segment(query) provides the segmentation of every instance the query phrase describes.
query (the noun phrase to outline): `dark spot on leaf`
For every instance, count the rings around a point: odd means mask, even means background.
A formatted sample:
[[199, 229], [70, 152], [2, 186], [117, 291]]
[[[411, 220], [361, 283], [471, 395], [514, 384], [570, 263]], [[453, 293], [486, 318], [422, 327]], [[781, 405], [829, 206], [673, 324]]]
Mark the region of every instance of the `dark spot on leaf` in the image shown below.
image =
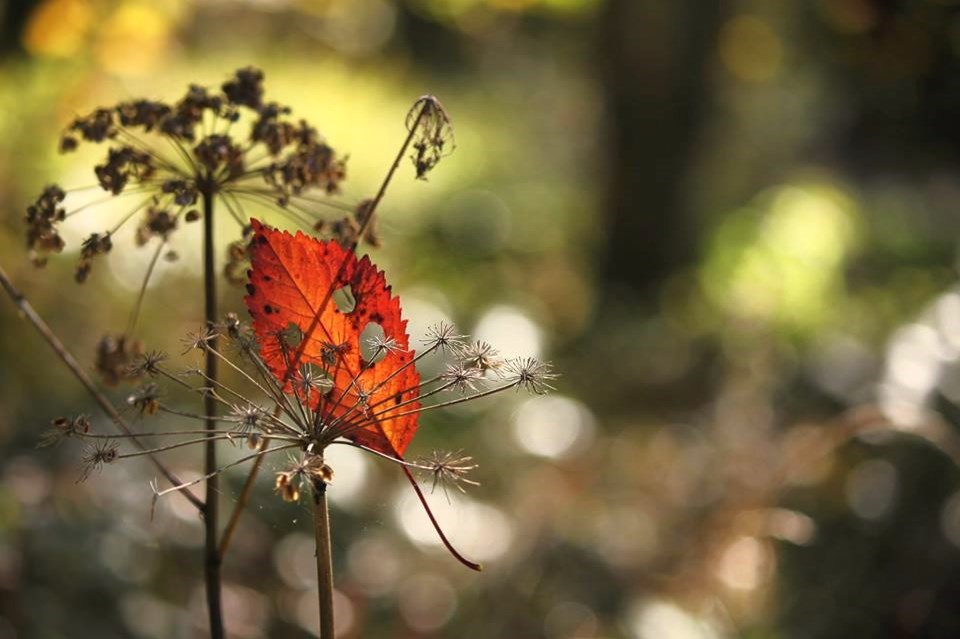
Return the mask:
[[253, 295], [255, 290], [254, 286], [253, 285], [248, 283], [246, 286], [246, 291], [247, 289], [248, 294]]
[[273, 313], [274, 311], [273, 307], [268, 304], [264, 306], [264, 312], [269, 315]]

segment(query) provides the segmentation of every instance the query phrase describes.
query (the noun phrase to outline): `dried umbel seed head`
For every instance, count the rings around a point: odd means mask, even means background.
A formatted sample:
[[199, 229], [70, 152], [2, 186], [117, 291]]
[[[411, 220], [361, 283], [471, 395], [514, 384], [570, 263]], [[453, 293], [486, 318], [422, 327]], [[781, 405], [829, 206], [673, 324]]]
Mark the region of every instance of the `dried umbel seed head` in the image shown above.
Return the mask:
[[211, 343], [215, 342], [220, 335], [214, 328], [208, 327], [201, 327], [198, 331], [189, 333], [181, 340], [185, 347], [183, 353], [183, 355], [193, 350], [204, 352], [210, 347]]
[[422, 96], [414, 105], [407, 115], [407, 128], [414, 132], [412, 161], [416, 170], [418, 179], [426, 179], [427, 174], [432, 171], [442, 158], [452, 153], [455, 147], [454, 130], [448, 115], [438, 100], [432, 96]]
[[558, 377], [552, 370], [551, 365], [531, 357], [519, 358], [508, 361], [504, 369], [504, 377], [507, 381], [516, 385], [517, 390], [522, 389], [535, 394], [542, 395], [554, 389], [549, 383]]
[[159, 410], [160, 406], [161, 393], [158, 385], [154, 383], [146, 383], [128, 396], [127, 401], [128, 405], [137, 408], [141, 415], [153, 415]]
[[469, 368], [477, 369], [483, 372], [490, 370], [495, 371], [501, 367], [503, 362], [499, 355], [499, 351], [487, 342], [481, 341], [477, 341], [460, 347], [457, 351], [461, 363], [464, 367]]
[[167, 355], [161, 351], [153, 350], [136, 357], [134, 362], [128, 367], [127, 375], [131, 378], [140, 378], [145, 376], [154, 377], [160, 373], [160, 365], [167, 359]]
[[374, 210], [374, 199], [365, 199], [358, 204], [354, 211], [354, 217], [359, 226], [367, 228], [364, 232], [364, 239], [371, 247], [380, 247], [381, 243], [376, 228], [376, 219], [371, 217]]
[[464, 340], [466, 336], [458, 334], [457, 330], [453, 325], [446, 322], [441, 322], [428, 328], [423, 344], [430, 350], [436, 349], [440, 354], [445, 355], [451, 352], [457, 353], [464, 345]]
[[55, 227], [66, 218], [66, 209], [61, 205], [67, 194], [57, 185], [46, 186], [33, 205], [28, 206], [25, 220], [27, 227], [26, 239], [31, 258], [37, 266], [43, 266], [46, 262], [46, 256], [51, 253], [60, 253], [64, 247], [64, 242]]
[[292, 461], [293, 465], [287, 470], [276, 474], [275, 485], [275, 490], [285, 501], [292, 502], [299, 501], [302, 485], [314, 486], [318, 483], [327, 484], [332, 482], [334, 473], [331, 467], [324, 462], [323, 458], [318, 455], [306, 452], [301, 459]]
[[83, 483], [96, 470], [100, 470], [103, 465], [114, 462], [118, 457], [119, 444], [109, 440], [104, 440], [86, 448], [83, 455], [80, 475], [77, 480], [77, 483]]
[[[137, 197], [138, 203], [122, 216], [115, 227], [91, 237], [84, 245], [75, 278], [82, 283], [90, 275], [93, 258], [110, 250], [110, 238], [131, 219], [137, 220], [136, 246], [156, 243], [158, 257], [183, 221], [193, 222], [201, 218], [198, 202], [224, 209], [243, 228], [247, 222], [242, 207], [247, 203], [274, 205], [294, 223], [309, 229], [317, 222], [320, 205], [349, 210], [353, 205], [327, 202], [325, 197], [338, 192], [346, 174], [345, 161], [307, 121], [291, 119], [291, 108], [264, 99], [263, 73], [251, 67], [239, 70], [217, 90], [192, 84], [180, 99], [170, 102], [141, 99], [127, 100], [74, 119], [62, 136], [60, 150], [69, 153], [83, 143], [106, 145], [105, 157], [93, 167], [97, 186], [67, 191], [55, 185], [47, 187], [26, 211], [27, 242], [32, 260], [41, 267], [51, 253], [61, 253], [65, 246], [58, 227], [69, 217], [104, 201], [85, 198], [78, 205], [64, 206], [71, 193], [98, 187], [115, 198]], [[241, 241], [224, 272], [231, 281], [241, 282], [245, 271]]]
[[252, 238], [252, 231], [249, 227], [245, 227], [242, 238], [230, 243], [227, 248], [226, 259], [223, 272], [225, 277], [231, 284], [239, 286], [246, 282], [246, 275], [249, 268], [249, 245]]
[[233, 339], [238, 338], [243, 330], [243, 327], [237, 314], [233, 312], [230, 312], [225, 315], [223, 326], [228, 336]]
[[434, 451], [431, 455], [417, 460], [418, 467], [424, 469], [432, 475], [432, 485], [431, 490], [435, 491], [438, 485], [442, 488], [449, 502], [449, 495], [447, 491], [447, 485], [452, 486], [462, 493], [466, 493], [465, 486], [480, 486], [479, 482], [467, 478], [466, 475], [480, 466], [472, 462], [474, 457], [463, 454], [463, 450], [456, 451]]
[[295, 502], [299, 501], [300, 495], [299, 483], [299, 478], [290, 472], [277, 472], [275, 480], [275, 490], [285, 502]]
[[177, 227], [177, 215], [171, 211], [159, 208], [155, 206], [147, 207], [146, 212], [139, 225], [136, 232], [135, 239], [137, 246], [145, 246], [152, 238], [156, 237], [165, 241], [169, 236]]
[[247, 67], [236, 72], [234, 78], [222, 84], [222, 90], [231, 104], [249, 107], [255, 109], [260, 108], [263, 96], [263, 89], [262, 84], [264, 77], [263, 71], [252, 67]]
[[252, 431], [265, 425], [268, 414], [264, 409], [259, 406], [252, 404], [248, 404], [244, 406], [234, 406], [231, 413], [226, 419], [236, 424], [237, 430], [244, 432]]
[[135, 368], [131, 366], [136, 362], [143, 352], [143, 347], [140, 341], [122, 334], [118, 335], [107, 334], [102, 337], [98, 344], [96, 354], [96, 367], [105, 384], [113, 386], [124, 380], [136, 379]]
[[466, 365], [462, 362], [458, 362], [450, 365], [441, 375], [441, 379], [445, 382], [445, 386], [449, 389], [464, 394], [471, 392], [476, 392], [484, 379], [484, 372], [481, 368]]
[[112, 244], [110, 231], [102, 233], [94, 233], [84, 240], [81, 249], [81, 256], [75, 272], [75, 280], [79, 283], [83, 283], [87, 278], [91, 269], [94, 258], [99, 255], [109, 253], [113, 246]]
[[46, 447], [58, 445], [63, 439], [80, 436], [88, 433], [90, 429], [90, 424], [89, 417], [85, 415], [80, 415], [73, 418], [59, 417], [52, 420], [50, 429], [41, 435], [37, 447]]

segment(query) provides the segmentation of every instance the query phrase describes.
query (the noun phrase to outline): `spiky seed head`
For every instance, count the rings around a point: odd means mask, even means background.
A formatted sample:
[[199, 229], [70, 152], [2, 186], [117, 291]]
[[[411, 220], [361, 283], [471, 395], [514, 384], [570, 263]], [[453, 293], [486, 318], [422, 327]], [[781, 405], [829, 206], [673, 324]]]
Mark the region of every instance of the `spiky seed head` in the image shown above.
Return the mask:
[[548, 383], [559, 376], [553, 372], [550, 364], [531, 357], [511, 359], [506, 365], [504, 376], [507, 381], [515, 385], [518, 390], [522, 389], [535, 394], [544, 395], [555, 388]]
[[110, 440], [104, 440], [86, 448], [81, 461], [81, 471], [77, 483], [81, 483], [87, 480], [94, 471], [98, 471], [105, 465], [111, 463], [117, 459], [118, 454], [119, 444]]
[[484, 372], [479, 368], [465, 366], [463, 362], [457, 362], [448, 366], [445, 372], [441, 374], [441, 379], [447, 384], [449, 384], [449, 389], [463, 394], [476, 391], [484, 378]]
[[475, 341], [475, 342], [462, 346], [458, 350], [458, 355], [463, 366], [470, 368], [474, 368], [484, 372], [489, 371], [496, 371], [501, 367], [503, 363], [498, 350], [488, 343], [484, 341]]
[[456, 350], [463, 346], [463, 342], [466, 336], [458, 334], [455, 327], [449, 323], [442, 321], [429, 327], [426, 333], [426, 337], [421, 341], [430, 349], [435, 349], [442, 354]]

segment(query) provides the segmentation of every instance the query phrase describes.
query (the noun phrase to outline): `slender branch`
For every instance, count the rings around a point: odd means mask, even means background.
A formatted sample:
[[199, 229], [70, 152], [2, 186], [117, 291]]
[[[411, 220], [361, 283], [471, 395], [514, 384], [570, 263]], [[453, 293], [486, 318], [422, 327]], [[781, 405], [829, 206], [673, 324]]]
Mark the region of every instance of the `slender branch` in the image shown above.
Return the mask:
[[284, 384], [299, 365], [308, 344], [320, 323], [322, 315], [334, 292], [336, 282], [340, 280], [349, 262], [349, 256], [355, 252], [357, 247], [374, 219], [377, 208], [388, 188], [396, 171], [416, 133], [418, 127], [423, 118], [431, 107], [429, 102], [425, 102], [409, 129], [408, 134], [399, 150], [370, 206], [369, 210], [355, 237], [349, 245], [343, 260], [336, 274], [331, 280], [331, 285], [318, 307], [308, 329], [304, 332], [302, 341], [283, 376]]
[[[234, 532], [251, 494], [253, 485], [261, 467], [265, 456], [260, 454], [255, 460], [249, 472], [230, 518], [222, 536], [219, 549], [221, 559], [225, 554], [228, 548]], [[266, 452], [270, 446], [270, 437], [265, 437], [259, 448], [259, 452]], [[282, 408], [279, 404], [273, 411], [273, 417], [277, 419], [282, 412]]]
[[326, 494], [326, 483], [321, 480], [315, 480], [313, 488], [314, 512], [314, 522], [316, 545], [316, 559], [318, 582], [318, 599], [320, 630], [320, 639], [334, 639], [333, 594], [332, 555], [329, 517]]
[[354, 423], [351, 428], [338, 431], [337, 435], [342, 437], [357, 430], [405, 416], [451, 406], [486, 397], [518, 386], [520, 382], [511, 382], [509, 384], [444, 402], [394, 414], [382, 417], [388, 413], [392, 412], [393, 408], [388, 408], [378, 413], [371, 414], [367, 420]]
[[[265, 456], [261, 455], [256, 457], [242, 488], [221, 539], [218, 551], [222, 560], [225, 555], [241, 516], [250, 497], [252, 490]], [[270, 445], [270, 437], [264, 437], [258, 451], [266, 454]]]
[[[20, 310], [24, 318], [28, 320], [87, 391], [111, 420], [124, 437], [128, 437], [140, 450], [146, 450], [146, 445], [142, 443], [108, 398], [103, 395], [76, 360], [20, 291], [15, 288], [4, 270], [0, 266], [0, 284], [13, 302]], [[151, 461], [162, 475], [175, 487], [183, 487], [183, 482], [156, 457], [150, 454]], [[203, 503], [191, 492], [185, 488], [180, 491], [199, 510], [203, 510]]]
[[[217, 468], [216, 445], [213, 434], [217, 431], [217, 403], [211, 392], [204, 395], [204, 412], [207, 417], [206, 430], [212, 434], [205, 444], [204, 466], [207, 476], [204, 513], [205, 539], [204, 545], [205, 567], [205, 578], [211, 639], [223, 639], [225, 635], [222, 612], [220, 567], [221, 561], [218, 546], [219, 477], [215, 472]], [[214, 187], [211, 180], [202, 191], [204, 211], [203, 242], [204, 277], [204, 298], [205, 320], [208, 330], [213, 330], [217, 320], [216, 273], [214, 255], [213, 221]], [[215, 383], [218, 378], [218, 360], [211, 352], [216, 349], [218, 337], [214, 336], [208, 345], [205, 355], [205, 377]]]
[[438, 534], [442, 542], [449, 552], [460, 562], [466, 567], [479, 572], [482, 571], [482, 565], [478, 563], [471, 561], [462, 555], [452, 544], [447, 538], [432, 511], [418, 483], [412, 473], [406, 466], [402, 466], [402, 470], [412, 486], [417, 496], [425, 510], [435, 530]]
[[211, 438], [209, 435], [204, 438], [178, 442], [152, 448], [147, 450], [121, 454], [117, 455], [117, 459], [122, 459], [152, 454], [194, 445], [210, 441], [211, 439], [220, 440], [234, 440], [234, 435], [224, 433]]
[[393, 176], [404, 157], [409, 146], [412, 141], [423, 118], [432, 107], [432, 102], [425, 101], [415, 120], [409, 128], [408, 134], [400, 148], [377, 193], [372, 202], [368, 213], [358, 232], [356, 237], [351, 244], [351, 252], [355, 250], [357, 245], [372, 222], [377, 208], [385, 194], [388, 187], [392, 180]]
[[240, 465], [258, 457], [267, 454], [295, 448], [301, 448], [301, 443], [293, 443], [280, 446], [263, 451], [258, 451], [240, 458], [232, 462], [226, 464], [216, 469], [212, 472], [197, 478], [180, 486], [168, 488], [162, 491], [155, 492], [154, 499], [158, 499], [172, 492], [204, 482], [219, 475], [229, 469]]
[[133, 335], [140, 316], [140, 313], [145, 296], [146, 290], [159, 258], [164, 248], [167, 244], [167, 239], [163, 238], [157, 247], [151, 259], [141, 284], [134, 308], [128, 321], [127, 334]]

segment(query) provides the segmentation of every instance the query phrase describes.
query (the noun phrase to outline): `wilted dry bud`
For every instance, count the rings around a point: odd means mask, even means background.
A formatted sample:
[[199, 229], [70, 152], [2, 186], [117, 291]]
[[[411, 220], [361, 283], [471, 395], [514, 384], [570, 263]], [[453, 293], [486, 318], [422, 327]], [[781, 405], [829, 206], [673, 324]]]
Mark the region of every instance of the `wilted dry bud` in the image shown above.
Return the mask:
[[138, 340], [129, 338], [123, 334], [114, 336], [109, 334], [103, 336], [97, 346], [96, 359], [96, 368], [107, 385], [116, 385], [122, 380], [130, 380], [135, 378], [137, 369], [131, 366], [143, 351], [142, 343]]
[[296, 482], [295, 472], [291, 471], [289, 472], [280, 472], [276, 474], [275, 491], [287, 502], [299, 502], [300, 494], [297, 480]]

